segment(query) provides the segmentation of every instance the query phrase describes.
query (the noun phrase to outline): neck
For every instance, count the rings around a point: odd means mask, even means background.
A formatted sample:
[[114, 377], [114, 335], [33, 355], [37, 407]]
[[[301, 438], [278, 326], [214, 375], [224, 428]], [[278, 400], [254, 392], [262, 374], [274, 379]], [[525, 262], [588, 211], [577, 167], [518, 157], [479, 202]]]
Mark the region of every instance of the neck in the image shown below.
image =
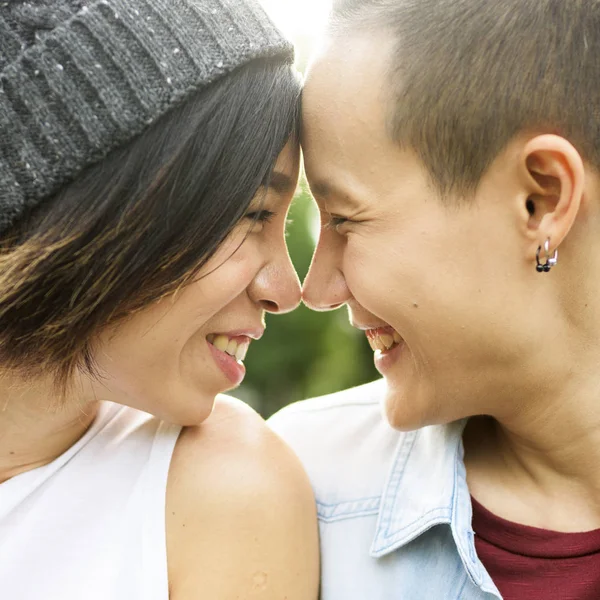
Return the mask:
[[490, 419], [473, 418], [465, 432], [465, 460], [469, 485], [473, 496], [491, 511], [512, 521], [558, 531], [581, 531], [600, 528], [600, 368], [600, 287], [595, 278], [580, 273], [580, 264], [590, 265], [591, 273], [600, 263], [600, 257], [589, 253], [586, 260], [579, 256], [561, 266], [565, 281], [544, 291], [544, 302], [536, 304], [540, 327], [531, 333], [532, 347], [510, 374], [498, 382], [499, 395], [490, 403]]
[[561, 387], [553, 380], [552, 389], [528, 398], [518, 409], [508, 413], [502, 411], [494, 418], [475, 418], [468, 425], [464, 436], [466, 464], [470, 489], [474, 497], [495, 514], [515, 522], [556, 531], [583, 531], [600, 528], [600, 379], [595, 372], [586, 377], [564, 381]]
[[61, 399], [53, 392], [51, 383], [41, 381], [25, 383], [17, 378], [5, 375], [0, 382], [0, 483], [20, 474], [45, 465], [53, 461], [76, 443], [90, 426], [97, 412], [98, 403], [77, 401], [70, 397]]

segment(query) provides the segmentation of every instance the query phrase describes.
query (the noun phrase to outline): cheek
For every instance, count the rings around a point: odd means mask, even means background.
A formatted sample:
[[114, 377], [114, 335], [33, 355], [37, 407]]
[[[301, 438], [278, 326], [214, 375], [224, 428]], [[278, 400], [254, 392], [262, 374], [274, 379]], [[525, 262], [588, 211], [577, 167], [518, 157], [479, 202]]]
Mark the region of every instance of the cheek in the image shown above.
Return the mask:
[[410, 244], [388, 238], [360, 239], [349, 239], [344, 260], [344, 273], [349, 290], [359, 305], [380, 319], [396, 328], [405, 339], [413, 352], [425, 362], [446, 360], [458, 348], [450, 349], [463, 338], [460, 334], [468, 323], [461, 297], [459, 280], [440, 261], [435, 244], [418, 244], [418, 237]]
[[182, 324], [172, 317], [176, 309], [172, 299], [166, 299], [149, 307], [101, 335], [96, 346], [95, 359], [100, 371], [109, 386], [113, 383], [117, 388], [131, 392], [137, 387], [143, 387], [145, 382], [161, 377], [171, 368], [177, 348], [181, 346]]
[[191, 286], [194, 297], [189, 299], [190, 310], [195, 310], [197, 315], [202, 313], [204, 320], [208, 320], [238, 297], [246, 292], [256, 277], [261, 267], [260, 255], [251, 243], [244, 244], [236, 253], [225, 261], [212, 267], [208, 265], [196, 282]]
[[255, 274], [254, 263], [240, 251], [240, 256], [233, 258], [186, 287], [182, 288], [173, 295], [147, 308], [100, 336], [95, 354], [98, 366], [108, 378], [118, 383], [119, 387], [132, 385], [143, 380], [156, 379], [155, 374], [164, 378], [166, 373], [176, 370], [182, 351], [202, 354], [211, 319], [221, 312], [226, 312], [229, 305], [247, 289]]
[[412, 295], [411, 286], [416, 282], [410, 281], [409, 274], [412, 268], [403, 257], [402, 250], [396, 246], [391, 245], [377, 239], [360, 238], [356, 235], [356, 239], [349, 238], [344, 257], [343, 269], [346, 282], [352, 295], [361, 306], [383, 319], [387, 321], [396, 306], [404, 306]]

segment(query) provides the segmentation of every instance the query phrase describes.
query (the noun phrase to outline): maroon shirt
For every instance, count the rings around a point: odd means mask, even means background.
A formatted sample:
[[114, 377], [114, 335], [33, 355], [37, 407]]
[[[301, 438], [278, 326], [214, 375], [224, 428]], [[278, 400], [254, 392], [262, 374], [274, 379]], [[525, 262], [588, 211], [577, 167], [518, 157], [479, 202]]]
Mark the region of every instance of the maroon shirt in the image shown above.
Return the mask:
[[520, 525], [497, 517], [473, 499], [473, 524], [477, 554], [505, 600], [600, 600], [600, 530], [582, 533], [562, 533]]

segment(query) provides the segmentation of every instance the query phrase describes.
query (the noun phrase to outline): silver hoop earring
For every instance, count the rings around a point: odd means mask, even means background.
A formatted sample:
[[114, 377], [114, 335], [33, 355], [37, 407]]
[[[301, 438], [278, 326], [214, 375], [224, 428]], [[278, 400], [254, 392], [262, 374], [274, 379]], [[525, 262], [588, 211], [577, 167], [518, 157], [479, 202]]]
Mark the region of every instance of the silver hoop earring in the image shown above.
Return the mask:
[[545, 255], [545, 263], [540, 262], [540, 256], [542, 249], [541, 245], [538, 249], [536, 255], [536, 268], [537, 272], [541, 273], [543, 272], [548, 273], [557, 264], [558, 260], [558, 250], [557, 248], [552, 256], [550, 254], [550, 238], [545, 243], [543, 248]]

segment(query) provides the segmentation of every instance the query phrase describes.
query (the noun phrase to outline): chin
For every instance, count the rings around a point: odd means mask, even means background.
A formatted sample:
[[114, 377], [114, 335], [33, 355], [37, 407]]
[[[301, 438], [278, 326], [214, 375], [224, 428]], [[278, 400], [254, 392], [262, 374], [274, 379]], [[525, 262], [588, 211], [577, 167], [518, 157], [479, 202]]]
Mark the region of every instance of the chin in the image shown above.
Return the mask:
[[425, 426], [435, 424], [436, 420], [427, 409], [428, 406], [432, 406], [432, 402], [422, 397], [422, 394], [409, 392], [397, 389], [388, 381], [387, 386], [386, 394], [383, 400], [384, 414], [389, 424], [396, 430], [405, 432], [415, 430]]
[[197, 394], [186, 394], [185, 398], [181, 396], [177, 398], [172, 397], [162, 398], [154, 403], [153, 406], [146, 409], [142, 408], [161, 420], [184, 427], [191, 427], [199, 425], [208, 419], [212, 412], [217, 394], [195, 393]]

